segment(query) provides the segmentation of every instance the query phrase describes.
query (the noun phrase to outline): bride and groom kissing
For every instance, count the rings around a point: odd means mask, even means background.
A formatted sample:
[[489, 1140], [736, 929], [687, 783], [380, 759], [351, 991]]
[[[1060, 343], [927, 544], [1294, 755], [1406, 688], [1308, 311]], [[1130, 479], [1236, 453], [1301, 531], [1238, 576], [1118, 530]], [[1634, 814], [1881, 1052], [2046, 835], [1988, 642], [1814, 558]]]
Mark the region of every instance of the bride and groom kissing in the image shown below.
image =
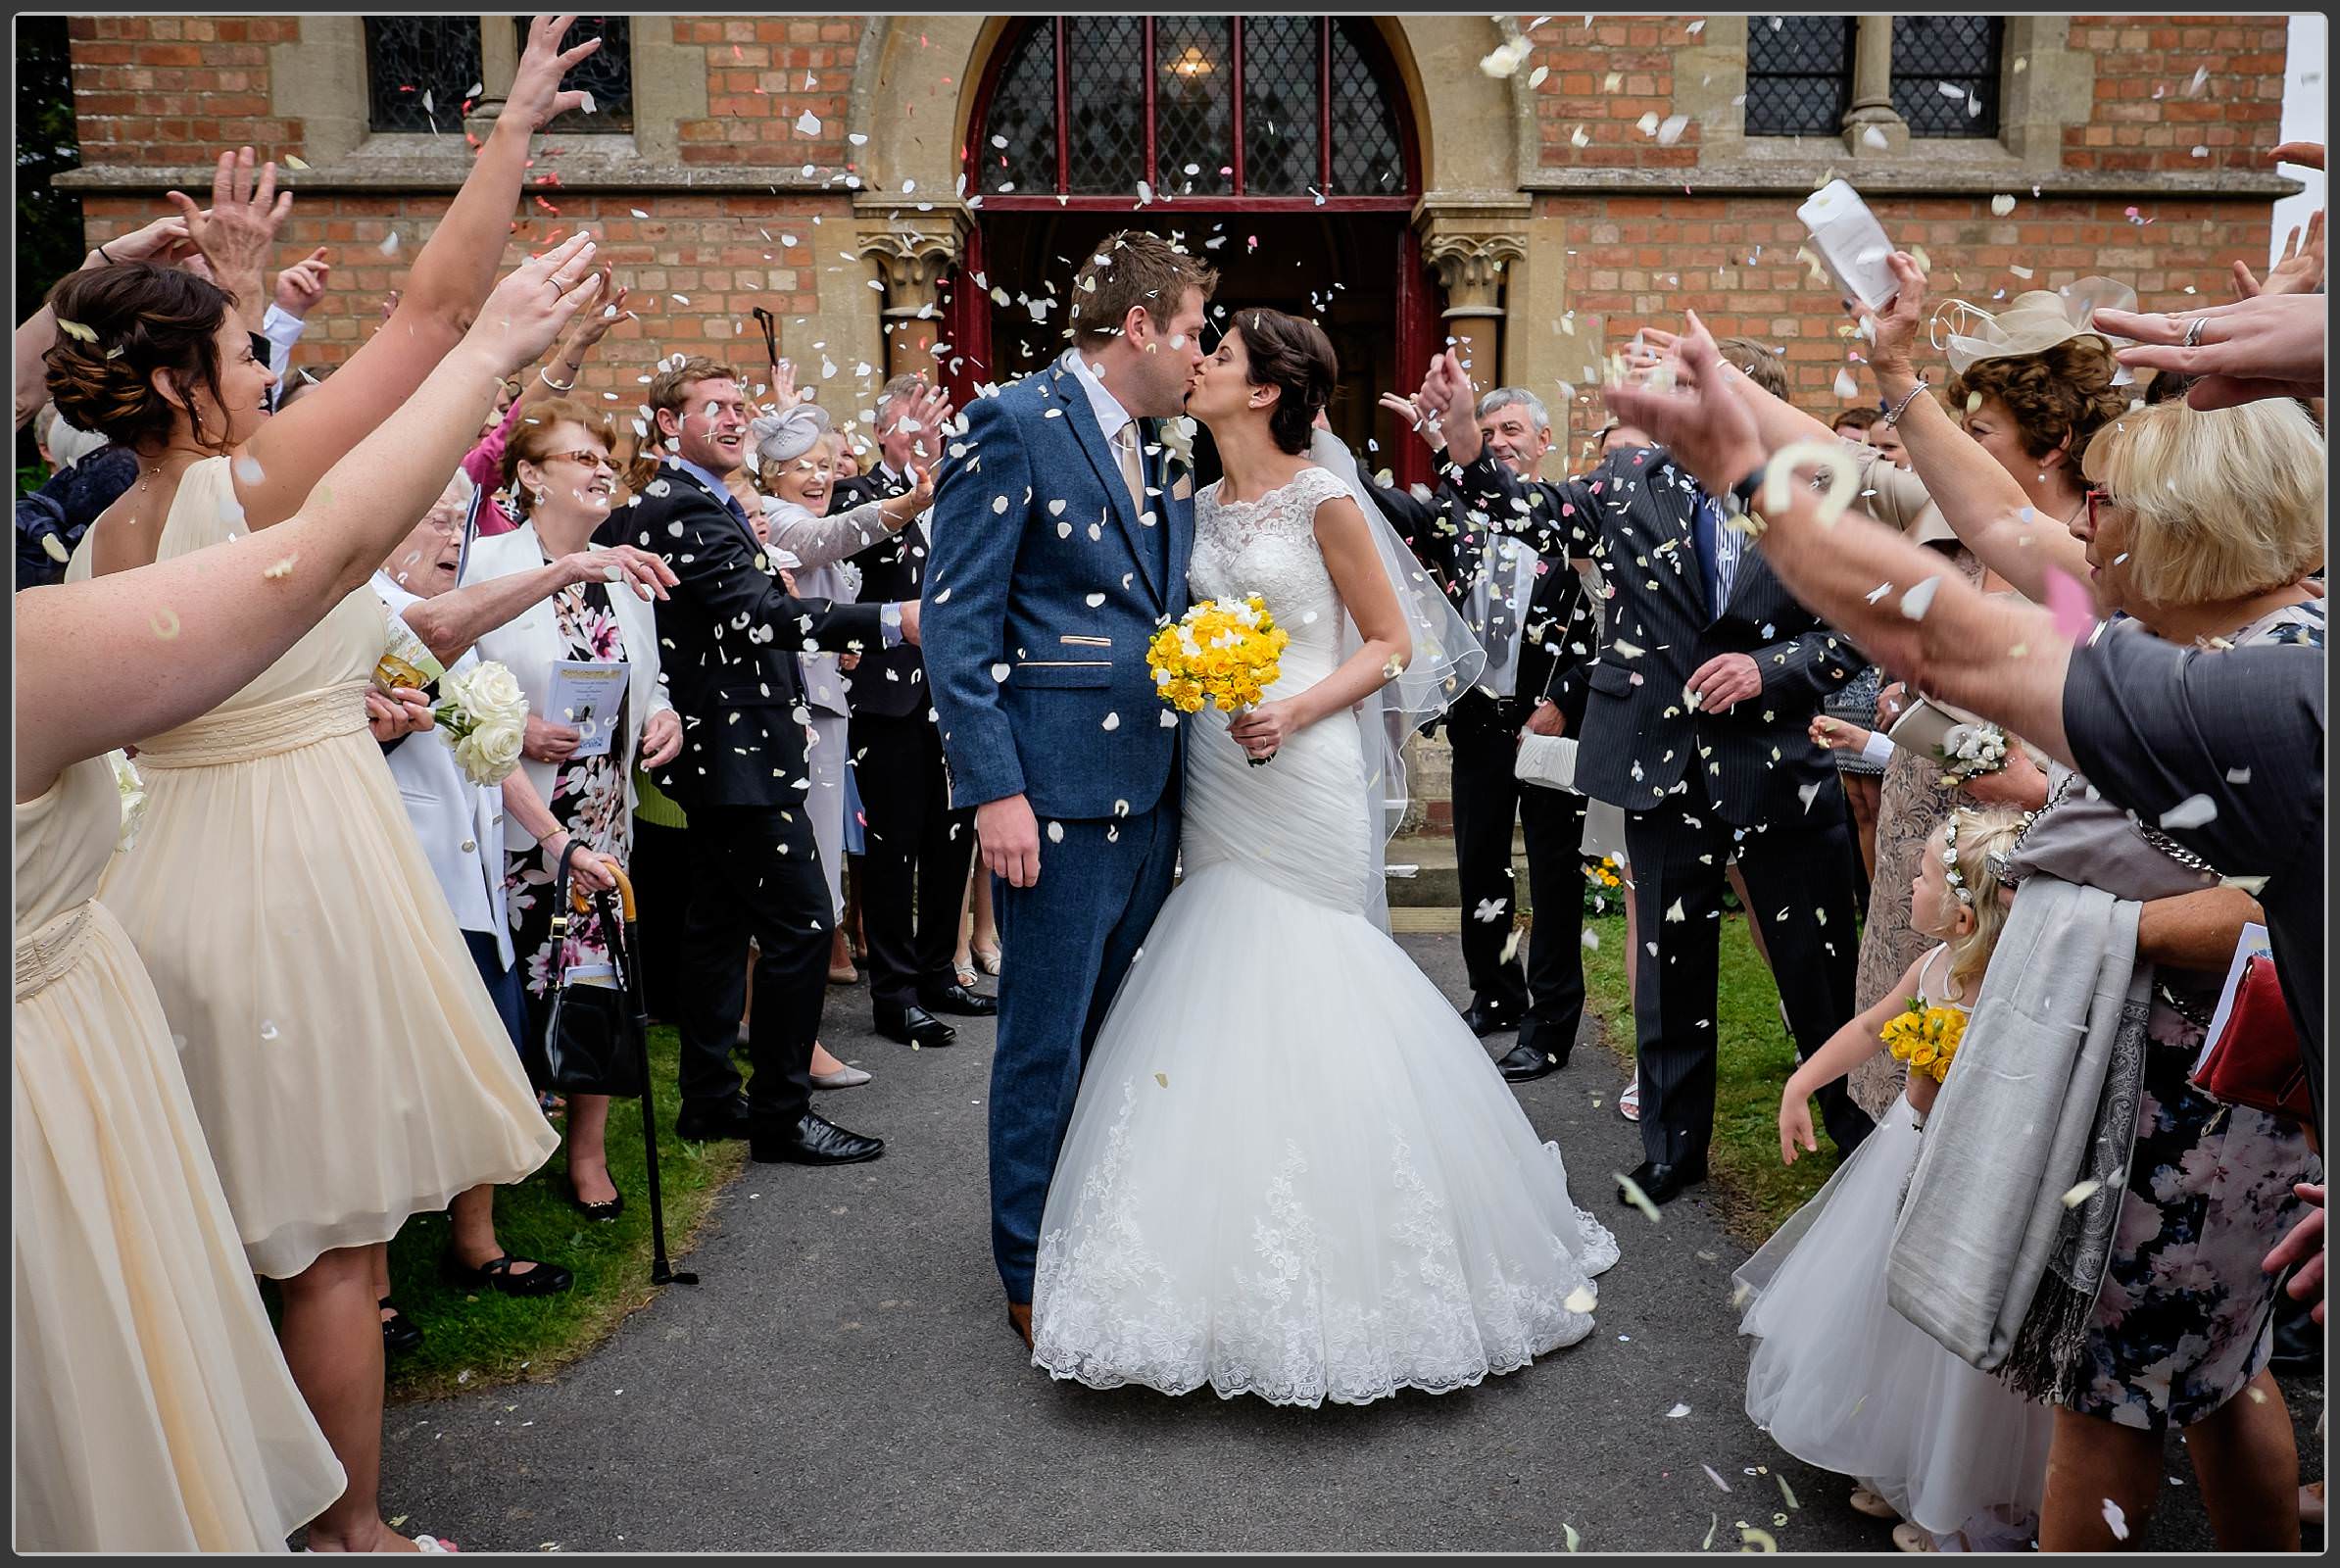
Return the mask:
[[[970, 408], [937, 482], [921, 634], [955, 807], [973, 807], [1005, 944], [1021, 956], [1003, 974], [989, 1112], [994, 1249], [1014, 1328], [1052, 1376], [1312, 1404], [1470, 1386], [1590, 1333], [1594, 1276], [1616, 1261], [1614, 1239], [1571, 1199], [1557, 1146], [1541, 1143], [1467, 1025], [1387, 933], [1381, 851], [1403, 806], [1402, 738], [1478, 679], [1485, 656], [1374, 507], [1345, 449], [1315, 426], [1337, 378], [1333, 348], [1314, 324], [1268, 310], [1236, 309], [1207, 356], [1202, 343], [1214, 271], [1158, 237], [1129, 230], [1101, 242], [1074, 281], [1070, 353]], [[1146, 648], [1194, 601], [1255, 593], [1292, 636], [1264, 703], [1237, 717], [1208, 710], [1184, 720], [1156, 698]], [[1158, 424], [1185, 413], [1210, 428], [1226, 476], [1198, 494]]]

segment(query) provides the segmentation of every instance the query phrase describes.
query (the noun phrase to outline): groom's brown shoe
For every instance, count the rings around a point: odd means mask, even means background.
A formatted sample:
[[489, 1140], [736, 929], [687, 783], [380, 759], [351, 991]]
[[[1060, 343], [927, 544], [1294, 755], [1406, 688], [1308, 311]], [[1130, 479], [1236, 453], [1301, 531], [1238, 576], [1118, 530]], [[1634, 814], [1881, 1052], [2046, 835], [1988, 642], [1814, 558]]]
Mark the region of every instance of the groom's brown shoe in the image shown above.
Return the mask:
[[1032, 1303], [1011, 1301], [1007, 1303], [1008, 1321], [1021, 1339], [1027, 1349], [1031, 1350], [1034, 1346], [1031, 1324]]

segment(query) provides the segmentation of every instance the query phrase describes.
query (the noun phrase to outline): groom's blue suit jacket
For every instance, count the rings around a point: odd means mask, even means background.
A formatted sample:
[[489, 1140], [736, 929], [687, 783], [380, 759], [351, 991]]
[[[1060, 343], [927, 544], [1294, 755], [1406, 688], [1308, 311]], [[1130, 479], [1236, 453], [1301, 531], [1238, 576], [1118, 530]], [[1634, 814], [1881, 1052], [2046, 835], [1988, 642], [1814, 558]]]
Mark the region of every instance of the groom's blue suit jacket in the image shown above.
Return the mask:
[[1101, 818], [1143, 812], [1155, 806], [1177, 762], [1179, 728], [1167, 724], [1146, 662], [1146, 647], [1159, 624], [1185, 613], [1194, 524], [1191, 472], [1162, 448], [1151, 421], [1141, 421], [1147, 515], [1137, 512], [1081, 381], [1059, 362], [969, 406], [967, 434], [950, 444], [937, 480], [920, 633], [931, 696], [940, 723], [954, 807], [965, 808], [1023, 793], [1040, 818]]

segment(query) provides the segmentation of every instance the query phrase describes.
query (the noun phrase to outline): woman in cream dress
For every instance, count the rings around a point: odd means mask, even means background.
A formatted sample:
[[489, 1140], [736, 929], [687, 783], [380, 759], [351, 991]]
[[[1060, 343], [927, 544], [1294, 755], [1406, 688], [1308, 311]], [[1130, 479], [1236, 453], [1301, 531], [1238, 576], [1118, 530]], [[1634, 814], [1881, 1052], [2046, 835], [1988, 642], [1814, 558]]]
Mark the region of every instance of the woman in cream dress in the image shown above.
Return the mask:
[[[520, 270], [414, 400], [333, 467], [306, 512], [273, 530], [108, 576], [19, 595], [17, 801], [12, 1152], [15, 1545], [24, 1550], [253, 1551], [281, 1549], [285, 1536], [344, 1496], [347, 1480], [280, 1356], [181, 1066], [180, 1044], [129, 934], [95, 894], [123, 826], [124, 809], [103, 752], [155, 732], [179, 733], [343, 608], [427, 501], [434, 478], [458, 458], [499, 372], [531, 360], [584, 295], [548, 286], [584, 247], [579, 241]], [[62, 316], [91, 325], [116, 319], [99, 307], [155, 291], [160, 269], [122, 266], [71, 278], [58, 292]], [[69, 400], [94, 401], [118, 339], [101, 330], [92, 344], [61, 343], [48, 354], [51, 386]], [[207, 924], [234, 906], [250, 870], [224, 865], [180, 890], [185, 924]], [[211, 285], [174, 273], [188, 302], [212, 301], [219, 353], [244, 347], [243, 329]], [[239, 409], [268, 375], [249, 364], [215, 379], [225, 410]], [[320, 974], [344, 960], [323, 931], [310, 967]], [[149, 808], [137, 850], [158, 825]]]
[[[383, 1354], [373, 1252], [406, 1219], [478, 1184], [514, 1182], [540, 1165], [558, 1143], [529, 1091], [366, 724], [364, 694], [388, 638], [386, 613], [364, 582], [273, 665], [207, 716], [138, 741], [149, 781], [148, 821], [137, 845], [109, 868], [101, 890], [137, 946], [177, 1035], [188, 1083], [253, 1270], [283, 1281], [285, 1357], [350, 1479], [347, 1493], [311, 1529], [317, 1545], [366, 1549], [399, 1543], [377, 1510]], [[282, 525], [336, 455], [369, 434], [435, 367], [481, 309], [503, 251], [533, 130], [582, 96], [559, 91], [561, 75], [592, 48], [560, 52], [560, 18], [537, 18], [504, 112], [463, 190], [417, 257], [397, 312], [337, 375], [272, 422], [264, 412], [268, 370], [253, 360], [228, 300], [262, 300], [260, 274], [284, 209], [226, 159], [209, 215], [188, 208], [188, 229], [226, 291], [154, 268], [121, 288], [94, 290], [70, 313], [118, 358], [77, 339], [51, 352], [51, 387], [62, 412], [139, 453], [143, 479], [91, 528], [68, 576], [104, 576]]]

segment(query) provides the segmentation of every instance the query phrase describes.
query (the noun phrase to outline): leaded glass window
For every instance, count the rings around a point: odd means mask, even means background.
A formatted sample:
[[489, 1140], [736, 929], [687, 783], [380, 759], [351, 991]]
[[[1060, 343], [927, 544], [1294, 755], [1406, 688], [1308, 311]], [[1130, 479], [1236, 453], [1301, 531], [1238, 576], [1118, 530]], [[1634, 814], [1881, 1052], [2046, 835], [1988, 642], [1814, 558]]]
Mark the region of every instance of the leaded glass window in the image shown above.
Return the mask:
[[[629, 133], [633, 128], [633, 99], [630, 51], [630, 20], [625, 17], [579, 17], [563, 37], [562, 49], [572, 48], [593, 37], [603, 38], [602, 47], [571, 71], [563, 80], [563, 88], [591, 92], [596, 107], [592, 115], [573, 110], [554, 120], [547, 129], [566, 133]], [[529, 18], [514, 18], [515, 56], [525, 50]]]
[[1892, 102], [1913, 137], [1992, 137], [1998, 133], [2000, 71], [2003, 19], [1994, 16], [1900, 16], [1893, 20], [1892, 60]]
[[1336, 24], [1332, 30], [1332, 191], [1342, 194], [1383, 195], [1401, 193], [1407, 185], [1396, 112], [1347, 24]]
[[364, 18], [367, 60], [369, 128], [378, 132], [443, 132], [462, 129], [461, 105], [481, 80], [481, 30], [478, 17], [391, 16]]
[[975, 186], [984, 193], [1048, 193], [1056, 190], [1056, 47], [1054, 26], [1044, 24], [1030, 28], [1017, 53], [999, 78], [985, 128], [985, 141], [978, 155], [983, 173]]
[[1254, 194], [1301, 195], [1317, 184], [1320, 171], [1319, 129], [1320, 76], [1318, 66], [1321, 31], [1315, 19], [1290, 16], [1247, 18], [1243, 30], [1246, 189]]
[[1172, 193], [1224, 194], [1233, 190], [1232, 26], [1226, 18], [1161, 17], [1154, 24], [1156, 164], [1159, 185]]
[[1848, 99], [1855, 23], [1850, 17], [1749, 16], [1744, 135], [1751, 136], [1832, 135], [1840, 129]]
[[1068, 141], [1067, 189], [1075, 193], [1133, 193], [1146, 172], [1145, 20], [1137, 16], [1072, 18], [1067, 24]]

